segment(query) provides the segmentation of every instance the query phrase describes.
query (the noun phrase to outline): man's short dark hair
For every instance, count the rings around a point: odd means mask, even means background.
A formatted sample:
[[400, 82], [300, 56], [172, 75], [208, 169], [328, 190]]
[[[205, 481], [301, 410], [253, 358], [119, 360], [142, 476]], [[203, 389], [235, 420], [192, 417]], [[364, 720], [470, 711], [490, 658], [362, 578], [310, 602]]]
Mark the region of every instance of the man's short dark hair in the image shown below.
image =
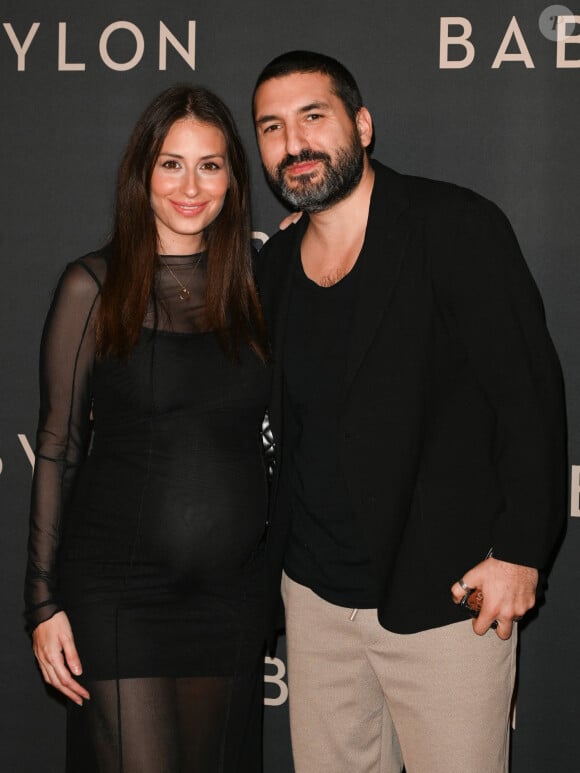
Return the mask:
[[363, 105], [362, 97], [355, 79], [345, 66], [333, 58], [323, 54], [308, 51], [296, 50], [280, 55], [267, 64], [258, 77], [253, 94], [253, 104], [256, 92], [260, 85], [268, 80], [296, 73], [321, 73], [328, 76], [331, 80], [333, 93], [340, 98], [350, 118], [354, 121], [360, 109]]

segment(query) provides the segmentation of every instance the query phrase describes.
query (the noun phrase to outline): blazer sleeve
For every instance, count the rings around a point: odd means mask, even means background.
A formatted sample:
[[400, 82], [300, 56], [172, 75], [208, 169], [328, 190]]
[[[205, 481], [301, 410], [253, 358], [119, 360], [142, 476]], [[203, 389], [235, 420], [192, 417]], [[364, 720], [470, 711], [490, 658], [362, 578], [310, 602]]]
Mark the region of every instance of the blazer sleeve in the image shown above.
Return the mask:
[[541, 297], [522, 255], [517, 240], [505, 215], [489, 201], [472, 194], [454, 206], [442, 207], [432, 227], [436, 234], [432, 276], [435, 295], [446, 323], [463, 345], [469, 362], [496, 418], [494, 449], [497, 471], [505, 505], [493, 523], [493, 547], [495, 558], [542, 569], [548, 563], [563, 526], [566, 504], [566, 431], [563, 383], [558, 358], [546, 326]]

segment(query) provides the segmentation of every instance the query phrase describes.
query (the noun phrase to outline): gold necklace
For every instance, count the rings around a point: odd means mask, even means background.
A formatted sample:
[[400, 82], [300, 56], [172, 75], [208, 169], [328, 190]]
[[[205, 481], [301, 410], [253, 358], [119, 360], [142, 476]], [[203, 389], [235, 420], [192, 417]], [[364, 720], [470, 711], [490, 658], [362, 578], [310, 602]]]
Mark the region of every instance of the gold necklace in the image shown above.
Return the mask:
[[184, 285], [177, 277], [165, 260], [160, 255], [160, 258], [163, 264], [180, 288], [178, 295], [178, 299], [181, 301], [187, 301], [191, 295], [189, 288], [196, 270], [201, 260], [203, 252], [199, 252], [192, 257], [198, 256], [194, 266], [189, 280], [187, 285]]

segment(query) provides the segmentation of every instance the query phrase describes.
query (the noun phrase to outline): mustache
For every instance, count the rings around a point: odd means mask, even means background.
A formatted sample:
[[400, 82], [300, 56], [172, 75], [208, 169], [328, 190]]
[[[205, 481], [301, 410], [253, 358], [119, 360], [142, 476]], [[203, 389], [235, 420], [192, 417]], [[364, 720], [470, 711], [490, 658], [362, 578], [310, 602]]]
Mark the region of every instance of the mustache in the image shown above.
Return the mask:
[[281, 173], [287, 168], [297, 163], [320, 160], [321, 161], [329, 163], [331, 159], [329, 155], [323, 152], [304, 149], [299, 154], [295, 155], [288, 154], [277, 166], [277, 172]]

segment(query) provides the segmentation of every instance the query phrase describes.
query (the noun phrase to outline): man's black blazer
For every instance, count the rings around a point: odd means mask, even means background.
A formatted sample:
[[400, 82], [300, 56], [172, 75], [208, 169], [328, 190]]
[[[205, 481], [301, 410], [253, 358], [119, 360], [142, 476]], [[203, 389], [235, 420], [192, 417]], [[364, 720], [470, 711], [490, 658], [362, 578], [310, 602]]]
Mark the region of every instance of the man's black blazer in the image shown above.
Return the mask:
[[[402, 175], [373, 161], [375, 177], [365, 241], [359, 257], [359, 273], [340, 416], [339, 459], [355, 517], [366, 540], [377, 582], [381, 625], [397, 633], [409, 633], [458, 621], [466, 614], [451, 602], [450, 586], [492, 549], [496, 558], [539, 568], [546, 567], [562, 528], [566, 499], [565, 411], [559, 362], [545, 325], [542, 302], [507, 219], [495, 205], [472, 192], [449, 184]], [[263, 247], [258, 260], [258, 283], [273, 350], [273, 384], [269, 415], [277, 447], [277, 465], [273, 483], [267, 553], [270, 588], [270, 624], [275, 625], [280, 577], [291, 518], [284, 451], [283, 374], [285, 328], [292, 277], [300, 258], [300, 244], [309, 219], [305, 215], [299, 223], [276, 235]]]

